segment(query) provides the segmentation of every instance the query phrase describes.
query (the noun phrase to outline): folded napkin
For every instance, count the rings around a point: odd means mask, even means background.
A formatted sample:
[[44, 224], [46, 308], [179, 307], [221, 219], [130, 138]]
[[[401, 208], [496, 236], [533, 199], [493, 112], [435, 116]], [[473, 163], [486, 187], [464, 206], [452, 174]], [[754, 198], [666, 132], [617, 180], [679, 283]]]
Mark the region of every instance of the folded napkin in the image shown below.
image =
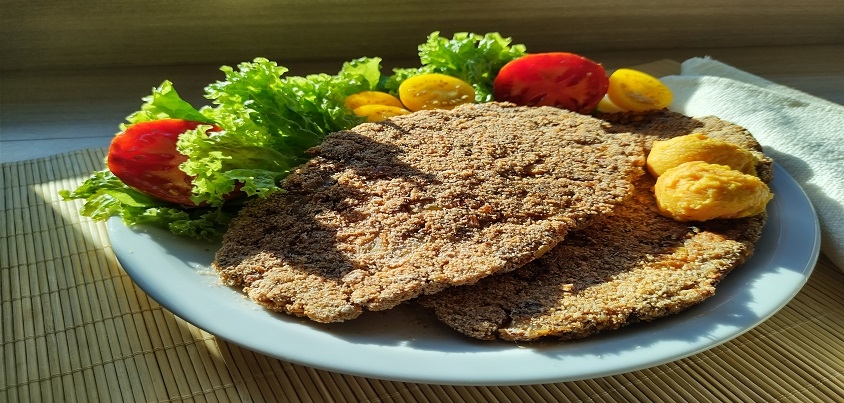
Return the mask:
[[840, 269], [844, 270], [844, 106], [766, 80], [707, 57], [690, 59], [683, 62], [680, 75], [667, 76], [661, 79], [672, 91], [675, 97], [669, 109], [694, 117], [713, 115], [747, 128], [762, 145], [766, 154], [785, 169], [801, 186], [809, 197], [818, 214], [822, 236], [821, 251]]

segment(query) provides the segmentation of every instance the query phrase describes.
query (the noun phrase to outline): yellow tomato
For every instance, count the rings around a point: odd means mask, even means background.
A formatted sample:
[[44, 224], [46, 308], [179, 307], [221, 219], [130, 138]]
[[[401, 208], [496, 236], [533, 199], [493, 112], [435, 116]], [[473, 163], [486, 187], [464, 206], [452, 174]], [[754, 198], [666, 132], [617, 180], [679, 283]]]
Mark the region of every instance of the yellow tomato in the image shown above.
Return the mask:
[[348, 108], [353, 110], [364, 105], [385, 105], [403, 108], [404, 106], [399, 99], [389, 93], [378, 91], [364, 91], [359, 93], [351, 94], [345, 98], [345, 104]]
[[475, 92], [471, 85], [457, 78], [441, 74], [433, 73], [419, 75], [411, 77], [402, 82], [399, 88], [399, 98], [406, 108], [413, 111], [432, 109], [451, 109], [462, 104], [474, 102]]
[[670, 105], [673, 97], [670, 89], [656, 78], [645, 73], [631, 69], [618, 69], [609, 78], [608, 96], [613, 104], [624, 110], [640, 112], [665, 108]]
[[389, 105], [367, 104], [369, 105], [361, 105], [353, 110], [356, 115], [366, 117], [368, 122], [374, 122], [381, 121], [394, 116], [408, 114], [411, 112], [403, 108]]
[[623, 112], [624, 110], [613, 104], [609, 97], [605, 95], [599, 102], [596, 108], [598, 112], [607, 113], [612, 113]]

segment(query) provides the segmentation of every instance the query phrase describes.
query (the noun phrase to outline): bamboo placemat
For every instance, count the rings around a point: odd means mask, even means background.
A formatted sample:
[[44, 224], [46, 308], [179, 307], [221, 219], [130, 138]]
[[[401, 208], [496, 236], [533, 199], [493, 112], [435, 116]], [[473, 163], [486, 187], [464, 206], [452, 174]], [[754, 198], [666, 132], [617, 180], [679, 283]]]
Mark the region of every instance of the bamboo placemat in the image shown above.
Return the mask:
[[57, 401], [145, 402], [194, 401], [332, 401], [389, 402], [574, 401], [602, 402], [617, 401], [840, 401], [844, 388], [844, 275], [823, 258], [803, 290], [780, 312], [756, 328], [723, 345], [676, 362], [616, 376], [572, 382], [510, 387], [463, 387], [383, 381], [317, 370], [262, 355], [216, 338], [173, 315], [137, 288], [115, 259], [104, 224], [77, 215], [78, 203], [61, 201], [57, 191], [74, 187], [89, 173], [102, 167], [104, 149], [93, 149], [2, 165], [3, 194], [0, 200], [3, 209], [0, 250], [0, 287], [2, 338], [0, 377], [0, 402]]

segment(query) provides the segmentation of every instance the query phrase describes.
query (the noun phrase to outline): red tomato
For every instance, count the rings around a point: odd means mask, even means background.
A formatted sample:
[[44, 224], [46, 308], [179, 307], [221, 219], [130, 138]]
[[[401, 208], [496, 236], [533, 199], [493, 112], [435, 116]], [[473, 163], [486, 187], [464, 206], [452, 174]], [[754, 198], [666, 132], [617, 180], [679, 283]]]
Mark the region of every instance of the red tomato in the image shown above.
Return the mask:
[[[133, 124], [113, 139], [108, 153], [107, 162], [109, 170], [126, 184], [150, 196], [166, 201], [191, 206], [197, 205], [190, 199], [193, 179], [179, 169], [179, 165], [188, 158], [177, 151], [176, 145], [179, 135], [204, 123], [177, 119], [164, 119]], [[220, 129], [215, 127], [211, 131], [217, 131]]]
[[536, 106], [554, 106], [585, 114], [592, 113], [608, 90], [608, 79], [604, 68], [599, 64], [576, 54], [561, 52], [551, 52], [525, 55], [506, 64], [499, 72], [493, 84], [494, 100], [511, 102], [519, 105]]

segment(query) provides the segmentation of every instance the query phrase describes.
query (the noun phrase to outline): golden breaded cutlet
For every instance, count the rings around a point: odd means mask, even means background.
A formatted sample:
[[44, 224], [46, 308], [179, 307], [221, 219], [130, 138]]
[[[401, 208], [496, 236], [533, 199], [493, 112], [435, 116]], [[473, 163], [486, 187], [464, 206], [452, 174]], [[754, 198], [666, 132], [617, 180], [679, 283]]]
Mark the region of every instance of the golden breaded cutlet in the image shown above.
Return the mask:
[[[564, 340], [581, 338], [603, 331], [617, 329], [628, 324], [675, 314], [701, 302], [714, 294], [718, 283], [732, 270], [739, 266], [751, 256], [766, 220], [765, 214], [742, 219], [701, 222], [678, 222], [658, 214], [653, 193], [654, 178], [646, 174], [636, 180], [634, 197], [586, 227], [571, 233], [549, 253], [515, 271], [486, 278], [471, 286], [454, 287], [418, 300], [422, 305], [433, 310], [439, 319], [456, 330], [474, 338], [528, 341], [546, 338]], [[656, 140], [697, 132], [742, 146], [752, 151], [759, 161], [756, 168], [765, 183], [772, 179], [771, 160], [763, 155], [759, 145], [746, 129], [713, 117], [692, 119], [670, 111], [643, 115], [610, 115], [603, 117], [613, 123], [613, 130], [635, 133], [647, 139], [646, 147]]]
[[461, 106], [452, 110], [423, 111], [329, 135], [321, 145], [313, 149], [314, 158], [284, 180], [284, 192], [248, 204], [233, 221], [213, 264], [224, 283], [242, 288], [252, 300], [270, 309], [329, 323], [353, 319], [366, 310], [385, 310], [407, 300], [452, 286], [474, 283], [483, 277], [516, 269], [552, 249], [566, 234], [598, 216], [604, 215], [629, 197], [645, 162], [641, 138], [627, 133], [607, 133], [604, 121], [555, 108], [532, 108], [496, 103]]

